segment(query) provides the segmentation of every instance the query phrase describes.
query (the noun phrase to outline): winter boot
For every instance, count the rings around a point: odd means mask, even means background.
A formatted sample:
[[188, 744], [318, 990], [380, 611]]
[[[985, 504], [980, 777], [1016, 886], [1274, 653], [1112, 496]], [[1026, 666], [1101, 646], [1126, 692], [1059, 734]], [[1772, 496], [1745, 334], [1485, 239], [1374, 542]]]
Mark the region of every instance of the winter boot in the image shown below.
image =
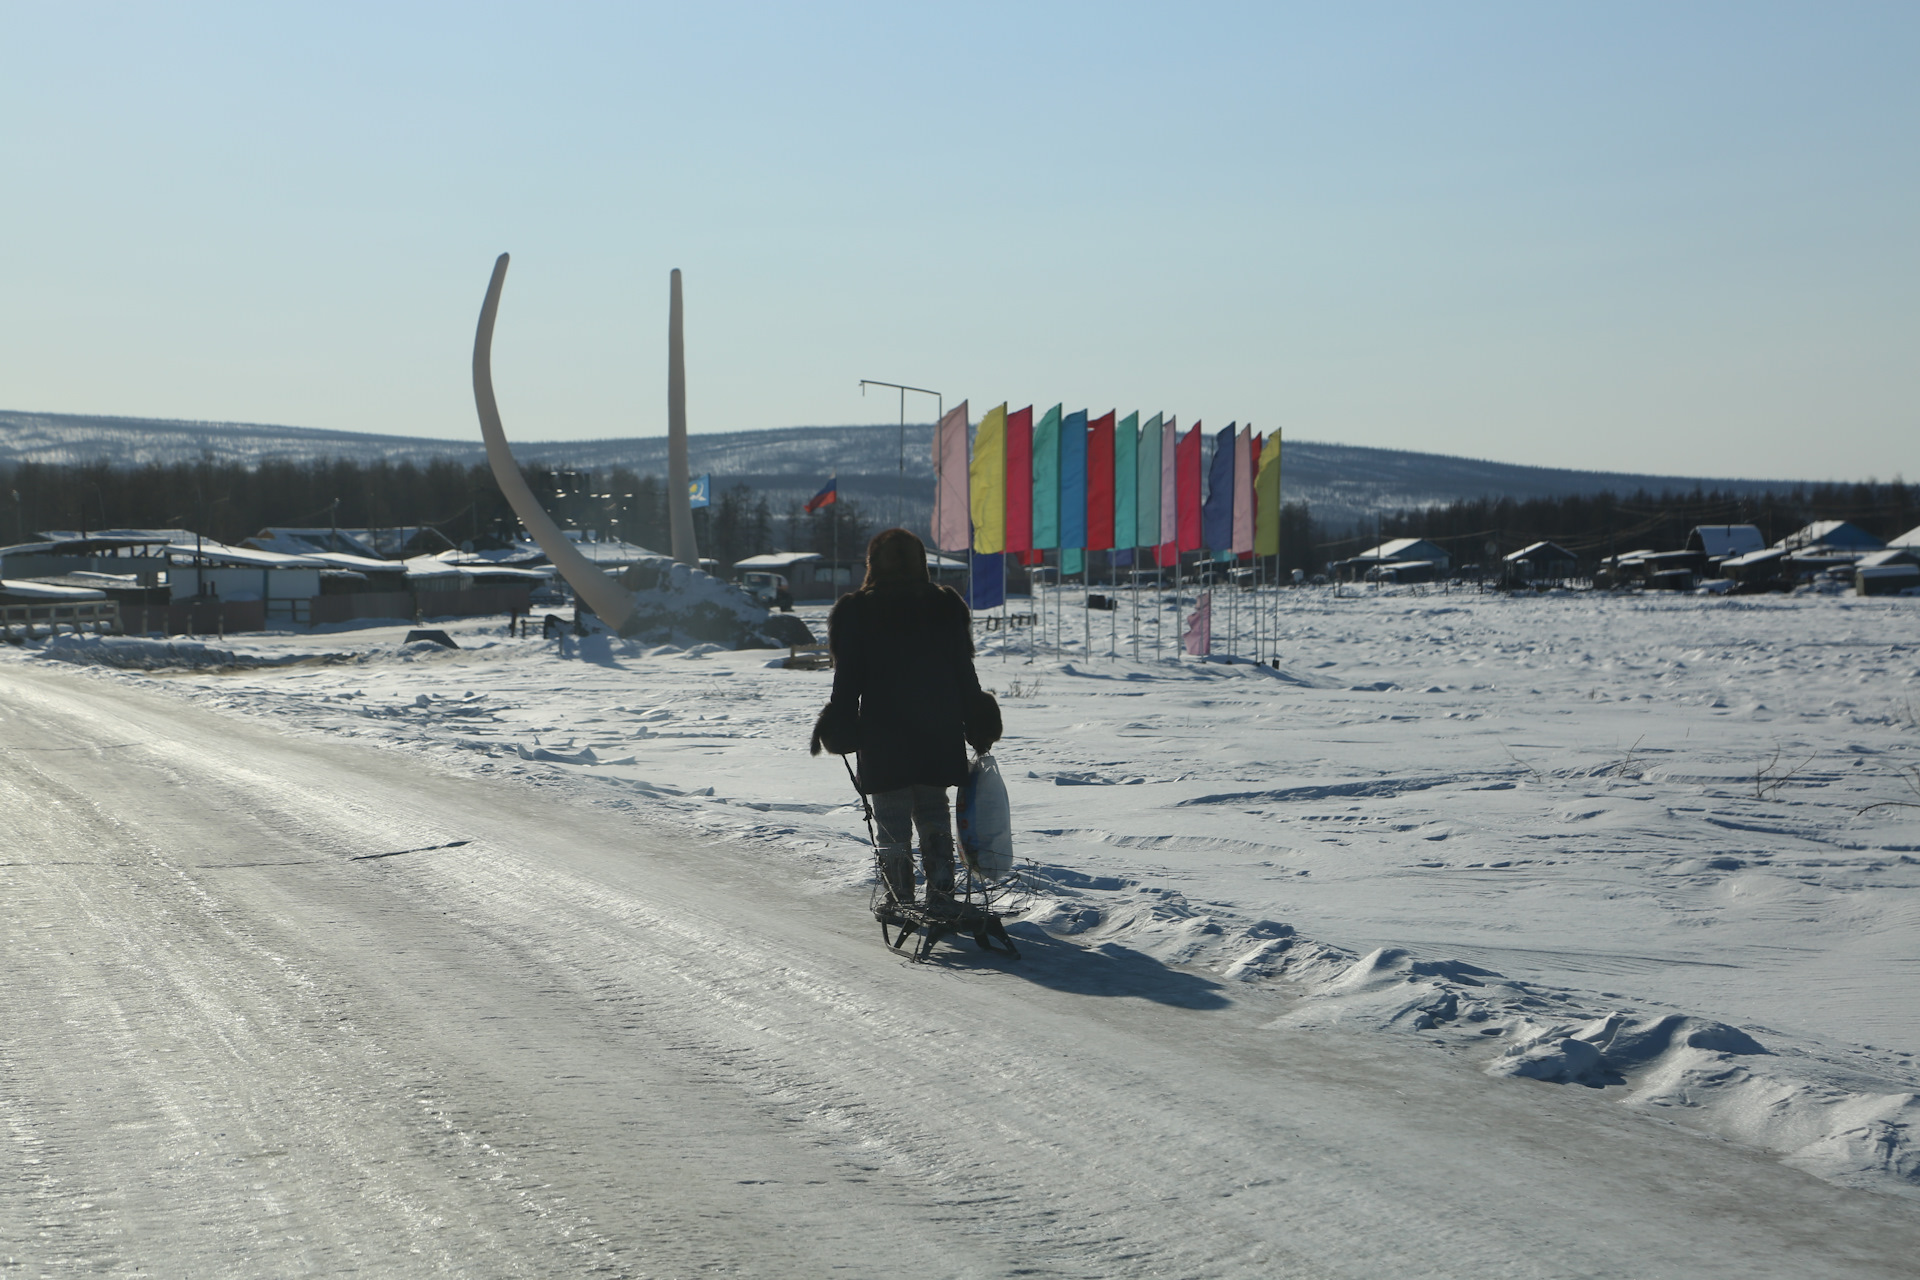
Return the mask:
[[953, 915], [957, 910], [953, 896], [955, 870], [950, 842], [928, 841], [921, 850], [921, 858], [926, 880], [926, 907], [929, 914]]
[[914, 905], [914, 876], [911, 855], [907, 853], [888, 853], [880, 854], [883, 876], [889, 901], [896, 906], [910, 907]]

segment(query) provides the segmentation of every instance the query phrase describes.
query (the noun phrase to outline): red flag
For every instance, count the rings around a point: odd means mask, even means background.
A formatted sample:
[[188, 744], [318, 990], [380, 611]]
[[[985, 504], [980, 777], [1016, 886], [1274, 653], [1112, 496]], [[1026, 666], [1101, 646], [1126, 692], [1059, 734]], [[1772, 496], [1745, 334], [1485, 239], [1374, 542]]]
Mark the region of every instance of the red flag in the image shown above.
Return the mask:
[[1006, 473], [1005, 528], [1006, 550], [1010, 552], [1024, 552], [1032, 550], [1032, 406], [1008, 414], [1006, 433]]
[[1089, 422], [1087, 428], [1087, 524], [1086, 545], [1088, 549], [1106, 549], [1114, 546], [1114, 448], [1115, 410]]
[[1181, 552], [1200, 550], [1202, 545], [1201, 444], [1201, 424], [1197, 422], [1176, 446], [1177, 550]]

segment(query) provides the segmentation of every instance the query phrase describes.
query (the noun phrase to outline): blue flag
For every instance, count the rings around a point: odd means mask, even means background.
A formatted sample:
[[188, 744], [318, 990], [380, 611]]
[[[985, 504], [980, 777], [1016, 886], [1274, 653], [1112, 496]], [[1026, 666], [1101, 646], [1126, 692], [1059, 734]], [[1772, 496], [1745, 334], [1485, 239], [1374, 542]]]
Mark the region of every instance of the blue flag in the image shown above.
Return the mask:
[[690, 504], [692, 508], [710, 507], [710, 473], [699, 476], [690, 482], [689, 488], [690, 496]]
[[1005, 602], [1005, 586], [1002, 553], [971, 553], [971, 570], [968, 587], [968, 605], [975, 610], [997, 608]]
[[1208, 493], [1202, 504], [1202, 547], [1212, 551], [1230, 551], [1233, 544], [1233, 525], [1235, 442], [1236, 425], [1231, 423], [1216, 435], [1213, 455], [1208, 478]]

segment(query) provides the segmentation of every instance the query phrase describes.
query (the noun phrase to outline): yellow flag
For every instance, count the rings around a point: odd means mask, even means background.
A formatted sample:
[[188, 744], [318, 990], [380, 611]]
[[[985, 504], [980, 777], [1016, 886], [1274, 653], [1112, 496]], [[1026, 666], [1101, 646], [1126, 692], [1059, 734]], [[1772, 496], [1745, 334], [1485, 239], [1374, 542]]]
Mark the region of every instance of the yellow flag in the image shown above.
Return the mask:
[[1001, 405], [985, 414], [976, 430], [969, 469], [974, 551], [982, 554], [1002, 552], [1005, 548], [1006, 404]]
[[1254, 484], [1255, 521], [1254, 555], [1271, 556], [1279, 554], [1280, 547], [1279, 526], [1281, 483], [1281, 433], [1277, 428], [1263, 445]]

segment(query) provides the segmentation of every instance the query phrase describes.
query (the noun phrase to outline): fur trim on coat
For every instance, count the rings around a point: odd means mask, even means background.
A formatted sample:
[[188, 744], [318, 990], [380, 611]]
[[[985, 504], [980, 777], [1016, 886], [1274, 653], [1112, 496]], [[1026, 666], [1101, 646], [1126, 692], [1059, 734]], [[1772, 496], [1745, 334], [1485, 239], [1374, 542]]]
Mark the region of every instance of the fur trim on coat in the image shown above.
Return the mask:
[[850, 717], [844, 714], [844, 708], [837, 709], [835, 703], [829, 702], [823, 707], [816, 720], [810, 743], [810, 755], [817, 756], [824, 751], [838, 755], [851, 754], [858, 750], [858, 728], [857, 715]]

